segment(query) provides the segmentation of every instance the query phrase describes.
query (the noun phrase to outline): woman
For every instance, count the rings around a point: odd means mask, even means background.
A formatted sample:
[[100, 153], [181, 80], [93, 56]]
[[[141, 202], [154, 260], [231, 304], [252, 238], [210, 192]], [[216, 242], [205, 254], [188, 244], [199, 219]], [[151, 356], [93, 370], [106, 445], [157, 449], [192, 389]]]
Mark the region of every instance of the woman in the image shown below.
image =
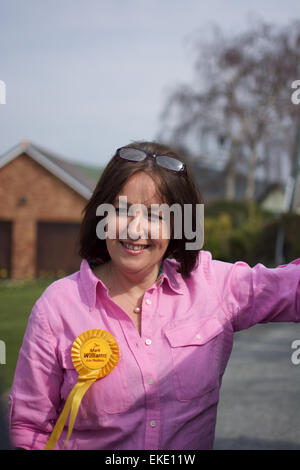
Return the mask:
[[[165, 146], [151, 142], [136, 142], [118, 150], [107, 166], [86, 208], [81, 229], [80, 252], [83, 260], [79, 271], [50, 285], [36, 303], [31, 314], [20, 352], [11, 395], [11, 434], [15, 446], [27, 449], [43, 449], [79, 376], [73, 365], [71, 351], [74, 341], [81, 333], [91, 329], [102, 329], [112, 334], [119, 346], [119, 361], [112, 371], [92, 384], [82, 399], [71, 436], [66, 444], [65, 449], [211, 449], [213, 445], [217, 406], [222, 377], [231, 352], [234, 332], [262, 322], [279, 321], [300, 321], [300, 259], [275, 269], [268, 269], [260, 264], [252, 268], [242, 262], [232, 264], [212, 260], [210, 253], [199, 249], [187, 249], [186, 230], [182, 230], [182, 237], [174, 236], [179, 224], [173, 216], [169, 225], [161, 205], [179, 204], [182, 209], [192, 204], [192, 217], [188, 221], [194, 231], [198, 224], [196, 208], [202, 201], [189, 170], [180, 156]], [[54, 449], [62, 449], [67, 433], [66, 425]], [[100, 208], [105, 204], [114, 209], [106, 220]], [[129, 212], [135, 203], [141, 210]], [[145, 215], [144, 207], [151, 211]], [[182, 216], [182, 226], [187, 223]]]

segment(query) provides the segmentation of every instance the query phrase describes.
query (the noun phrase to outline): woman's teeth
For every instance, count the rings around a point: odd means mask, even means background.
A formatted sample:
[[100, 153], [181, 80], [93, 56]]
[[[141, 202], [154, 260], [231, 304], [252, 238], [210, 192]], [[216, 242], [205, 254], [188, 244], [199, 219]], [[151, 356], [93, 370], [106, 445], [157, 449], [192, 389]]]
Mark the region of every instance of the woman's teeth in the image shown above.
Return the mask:
[[126, 248], [134, 251], [139, 251], [148, 247], [148, 245], [132, 245], [122, 242], [121, 242]]

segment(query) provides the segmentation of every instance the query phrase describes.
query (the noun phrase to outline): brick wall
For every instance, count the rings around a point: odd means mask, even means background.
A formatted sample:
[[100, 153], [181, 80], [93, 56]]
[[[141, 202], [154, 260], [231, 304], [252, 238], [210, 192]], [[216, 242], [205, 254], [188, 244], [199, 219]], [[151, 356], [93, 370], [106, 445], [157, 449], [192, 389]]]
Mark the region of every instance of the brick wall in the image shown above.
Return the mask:
[[81, 212], [86, 203], [85, 199], [25, 154], [22, 154], [4, 167], [0, 169], [0, 220], [9, 220], [13, 222], [12, 239], [12, 279], [32, 278], [35, 276], [37, 232], [37, 221], [74, 222], [80, 222], [82, 217]]

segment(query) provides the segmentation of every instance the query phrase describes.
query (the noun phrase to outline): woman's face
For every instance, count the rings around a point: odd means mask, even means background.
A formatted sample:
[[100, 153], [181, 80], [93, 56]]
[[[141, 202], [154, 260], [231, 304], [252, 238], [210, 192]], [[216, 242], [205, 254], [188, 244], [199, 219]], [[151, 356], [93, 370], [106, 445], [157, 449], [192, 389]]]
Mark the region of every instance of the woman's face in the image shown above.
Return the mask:
[[[109, 234], [106, 240], [107, 248], [115, 268], [131, 273], [149, 273], [153, 269], [160, 266], [163, 256], [169, 244], [168, 228], [162, 217], [162, 213], [155, 209], [150, 212], [151, 204], [161, 205], [163, 202], [157, 194], [156, 185], [152, 178], [147, 174], [143, 172], [137, 172], [128, 180], [121, 191], [117, 196], [114, 202], [114, 206], [116, 211], [116, 237], [109, 238]], [[131, 206], [135, 204], [144, 206]], [[144, 211], [147, 207], [148, 211]]]

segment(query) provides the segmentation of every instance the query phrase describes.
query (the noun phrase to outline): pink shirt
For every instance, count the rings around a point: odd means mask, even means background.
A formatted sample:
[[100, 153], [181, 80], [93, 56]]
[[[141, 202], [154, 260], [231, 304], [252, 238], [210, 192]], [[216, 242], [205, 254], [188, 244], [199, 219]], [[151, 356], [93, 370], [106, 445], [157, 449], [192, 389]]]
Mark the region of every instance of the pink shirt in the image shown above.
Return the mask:
[[[274, 269], [267, 269], [261, 263], [252, 268], [241, 261], [233, 264], [212, 260], [210, 252], [200, 251], [198, 265], [187, 280], [176, 272], [176, 261], [168, 259], [164, 261], [163, 274], [145, 293], [142, 306], [141, 337], [129, 316], [108, 297], [106, 286], [94, 275], [87, 261], [83, 260], [79, 271], [51, 284], [37, 301], [32, 310], [20, 352], [11, 393], [11, 433], [13, 445], [27, 449], [43, 449], [69, 393], [77, 381], [77, 373], [72, 363], [70, 352], [72, 344], [76, 337], [88, 329], [97, 328], [109, 331], [117, 340], [120, 350], [120, 361], [110, 374], [94, 383], [83, 398], [71, 437], [65, 449], [121, 449], [181, 450], [211, 449], [213, 446], [217, 407], [222, 377], [231, 352], [234, 331], [248, 328], [260, 322], [300, 321], [300, 259]], [[55, 448], [60, 449], [66, 436], [66, 426]]]

